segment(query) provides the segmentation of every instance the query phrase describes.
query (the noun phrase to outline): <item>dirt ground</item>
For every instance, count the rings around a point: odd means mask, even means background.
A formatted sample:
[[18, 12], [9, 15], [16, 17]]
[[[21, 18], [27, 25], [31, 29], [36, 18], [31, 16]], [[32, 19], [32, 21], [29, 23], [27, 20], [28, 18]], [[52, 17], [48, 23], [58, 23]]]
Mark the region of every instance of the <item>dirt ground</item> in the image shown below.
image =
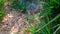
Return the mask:
[[15, 33], [20, 34], [24, 34], [25, 30], [21, 29], [24, 28], [28, 27], [28, 26], [25, 22], [24, 18], [21, 16], [19, 16], [19, 13], [13, 9], [12, 9], [9, 7], [5, 7], [5, 12], [6, 10], [5, 15], [5, 17], [4, 15], [2, 22], [4, 23], [2, 24], [1, 25], [0, 30], [0, 34], [17, 34]]

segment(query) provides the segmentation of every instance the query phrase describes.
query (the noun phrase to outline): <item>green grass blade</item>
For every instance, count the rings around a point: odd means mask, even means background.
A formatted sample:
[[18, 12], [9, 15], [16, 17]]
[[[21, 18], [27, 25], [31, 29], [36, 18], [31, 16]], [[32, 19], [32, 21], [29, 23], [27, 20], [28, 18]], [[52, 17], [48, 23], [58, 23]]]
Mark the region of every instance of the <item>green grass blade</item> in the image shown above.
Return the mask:
[[55, 31], [53, 34], [57, 34], [55, 33], [60, 29], [60, 25]]
[[53, 19], [42, 27], [35, 32], [37, 32], [44, 28], [45, 27], [49, 24], [51, 23], [60, 17], [60, 14], [58, 15]]

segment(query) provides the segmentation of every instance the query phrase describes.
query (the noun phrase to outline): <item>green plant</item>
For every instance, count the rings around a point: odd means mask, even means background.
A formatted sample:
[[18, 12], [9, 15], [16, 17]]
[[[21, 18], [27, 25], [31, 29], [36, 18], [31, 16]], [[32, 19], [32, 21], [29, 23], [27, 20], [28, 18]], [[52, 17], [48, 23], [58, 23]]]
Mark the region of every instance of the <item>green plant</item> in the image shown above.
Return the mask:
[[[50, 0], [50, 2], [46, 2], [43, 4], [43, 8], [44, 8], [43, 12], [41, 14], [39, 13], [34, 15], [34, 16], [32, 16], [33, 18], [31, 19], [31, 17], [30, 18], [31, 20], [34, 20], [35, 23], [37, 24], [34, 26], [35, 25], [29, 24], [30, 23], [29, 20], [27, 21], [30, 27], [30, 28], [27, 29], [28, 32], [30, 32], [30, 34], [56, 34], [56, 33], [59, 34], [60, 31], [59, 29], [60, 29], [59, 18], [60, 18], [60, 13], [53, 14], [55, 12], [54, 10], [58, 9], [59, 6], [60, 6], [60, 1], [59, 0]], [[56, 5], [56, 2], [58, 5]], [[56, 32], [59, 31], [59, 32]], [[56, 11], [56, 12], [58, 12]], [[34, 17], [35, 16], [35, 18]], [[57, 8], [56, 7], [57, 7]], [[55, 8], [55, 9], [54, 8]], [[54, 9], [54, 10], [53, 10]], [[59, 24], [59, 25], [58, 25]], [[54, 27], [55, 26], [55, 27]], [[55, 30], [56, 29], [56, 30]]]
[[0, 0], [0, 23], [4, 14], [4, 11], [3, 7], [6, 0]]
[[25, 8], [26, 1], [22, 2], [24, 0], [11, 0], [10, 4], [10, 8], [11, 7], [17, 10], [18, 11], [19, 11]]

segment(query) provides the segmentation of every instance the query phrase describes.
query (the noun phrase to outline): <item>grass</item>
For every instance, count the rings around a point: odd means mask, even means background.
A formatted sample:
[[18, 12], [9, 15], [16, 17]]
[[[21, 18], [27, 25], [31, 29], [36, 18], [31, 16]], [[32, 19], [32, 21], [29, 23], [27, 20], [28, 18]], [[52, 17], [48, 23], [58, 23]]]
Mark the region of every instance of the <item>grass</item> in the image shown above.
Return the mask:
[[6, 0], [0, 0], [0, 24], [4, 15], [4, 8], [3, 7]]
[[[32, 24], [30, 25], [30, 29], [29, 28], [27, 29], [29, 33], [30, 32], [30, 34], [56, 34], [56, 33], [59, 34], [57, 31], [59, 31], [60, 28], [59, 25], [60, 26], [60, 24], [58, 25], [59, 22], [56, 21], [57, 20], [60, 18], [60, 13], [55, 15], [54, 18], [51, 15], [54, 15], [54, 14], [52, 14], [52, 11], [53, 11], [52, 8], [54, 8], [54, 6], [56, 7], [59, 7], [54, 5], [55, 4], [55, 1], [60, 6], [58, 0], [50, 0], [50, 2], [46, 2], [44, 3], [43, 8], [44, 8], [44, 11], [42, 12], [42, 14], [39, 14], [39, 13], [33, 16], [37, 16], [34, 18], [34, 20], [36, 20], [36, 21], [33, 21], [37, 23], [37, 25], [35, 26], [33, 25]], [[55, 26], [54, 28], [53, 26]], [[51, 29], [52, 27], [53, 29]], [[56, 23], [53, 22], [56, 22]], [[58, 15], [56, 16], [56, 15]], [[39, 20], [39, 19], [41, 19]], [[54, 25], [54, 24], [56, 24]], [[57, 29], [55, 30], [55, 29]], [[38, 14], [39, 14], [39, 15]], [[38, 18], [37, 17], [38, 17]], [[30, 18], [31, 19], [31, 18]], [[37, 19], [36, 19], [37, 18]], [[33, 19], [32, 19], [33, 20]], [[27, 21], [28, 22], [28, 21]]]

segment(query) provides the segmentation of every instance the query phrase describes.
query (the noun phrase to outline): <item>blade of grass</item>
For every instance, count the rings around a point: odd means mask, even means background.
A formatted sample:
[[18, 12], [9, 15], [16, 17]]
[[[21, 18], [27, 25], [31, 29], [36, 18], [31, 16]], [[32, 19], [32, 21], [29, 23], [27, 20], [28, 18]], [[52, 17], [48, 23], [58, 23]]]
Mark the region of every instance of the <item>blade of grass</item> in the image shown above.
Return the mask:
[[60, 17], [60, 15], [59, 13], [56, 17], [46, 24], [42, 27], [35, 32], [37, 32], [44, 28], [45, 27], [49, 24], [51, 23]]
[[55, 33], [60, 29], [60, 25], [55, 31], [53, 34], [57, 34]]
[[59, 26], [60, 26], [60, 24], [57, 24], [57, 25], [49, 29], [53, 29]]

